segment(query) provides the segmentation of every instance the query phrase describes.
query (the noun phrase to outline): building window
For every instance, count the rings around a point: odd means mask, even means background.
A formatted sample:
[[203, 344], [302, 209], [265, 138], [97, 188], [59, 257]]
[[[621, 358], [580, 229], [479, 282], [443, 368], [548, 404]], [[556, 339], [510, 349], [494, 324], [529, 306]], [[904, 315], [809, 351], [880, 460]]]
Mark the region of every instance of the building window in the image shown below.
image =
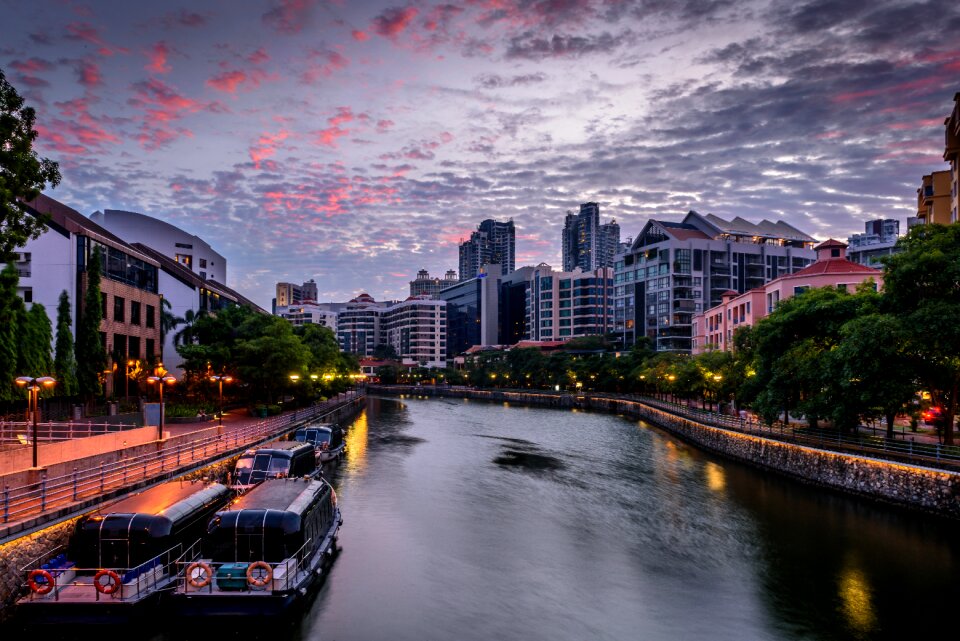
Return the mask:
[[177, 262], [187, 267], [192, 269], [192, 255], [182, 254], [176, 254], [175, 257]]
[[155, 340], [149, 338], [145, 340], [146, 344], [146, 358], [150, 359], [155, 356]]
[[146, 328], [155, 328], [155, 307], [151, 305], [146, 305]]
[[137, 359], [141, 358], [140, 347], [140, 338], [135, 336], [128, 336], [128, 357], [132, 359]]
[[837, 258], [840, 257], [840, 249], [838, 248], [832, 248], [831, 251], [831, 257]]
[[114, 296], [114, 301], [113, 320], [117, 322], [125, 322], [125, 299], [118, 296]]
[[199, 259], [199, 267], [201, 268], [205, 268], [207, 267], [207, 263], [206, 259], [201, 259], [203, 258]]
[[24, 303], [33, 303], [33, 296], [32, 287], [27, 287], [29, 288], [24, 288], [23, 293], [23, 299]]
[[192, 249], [193, 248], [192, 244], [180, 243], [175, 243], [175, 247], [180, 248], [188, 249]]
[[804, 293], [809, 288], [806, 286], [797, 286], [795, 287], [794, 288], [794, 295], [796, 296]]
[[107, 295], [101, 292], [101, 315], [103, 319], [108, 319], [107, 312]]
[[837, 289], [842, 292], [847, 292], [847, 284], [843, 283], [841, 283], [837, 285]]
[[134, 325], [141, 325], [141, 303], [136, 301], [131, 301], [130, 308], [131, 313], [130, 316], [130, 323]]
[[116, 360], [125, 360], [127, 352], [127, 336], [118, 333], [114, 334], [113, 353], [116, 357]]

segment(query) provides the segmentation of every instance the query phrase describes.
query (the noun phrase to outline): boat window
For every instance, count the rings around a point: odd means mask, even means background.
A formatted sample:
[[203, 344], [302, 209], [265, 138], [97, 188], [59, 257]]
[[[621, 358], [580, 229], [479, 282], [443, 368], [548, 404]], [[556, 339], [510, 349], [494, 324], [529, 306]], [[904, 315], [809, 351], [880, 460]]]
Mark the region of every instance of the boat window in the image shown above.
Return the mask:
[[318, 430], [307, 430], [307, 441], [312, 443], [316, 443], [318, 438]]
[[238, 461], [236, 467], [237, 471], [249, 469], [253, 466], [253, 457], [249, 456], [242, 456]]
[[299, 430], [295, 434], [294, 439], [298, 442], [303, 442], [309, 438], [306, 432]]
[[256, 454], [254, 458], [253, 465], [253, 469], [256, 471], [264, 471], [268, 469], [272, 458], [270, 454]]
[[319, 433], [317, 438], [315, 442], [318, 443], [329, 443], [331, 439], [331, 433], [325, 430], [319, 431]]
[[290, 465], [290, 460], [283, 458], [275, 457], [271, 459], [268, 470], [270, 472], [284, 472], [288, 470]]

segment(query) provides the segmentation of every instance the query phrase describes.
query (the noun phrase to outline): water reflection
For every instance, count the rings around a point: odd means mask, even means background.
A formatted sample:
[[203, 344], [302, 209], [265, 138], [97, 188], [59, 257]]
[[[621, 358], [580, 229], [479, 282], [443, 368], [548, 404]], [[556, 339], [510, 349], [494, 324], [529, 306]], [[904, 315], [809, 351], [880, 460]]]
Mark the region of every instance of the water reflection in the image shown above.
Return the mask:
[[863, 571], [852, 558], [848, 558], [848, 562], [841, 571], [839, 579], [839, 594], [842, 605], [842, 610], [852, 631], [858, 639], [866, 639], [876, 629], [877, 619], [873, 604], [870, 586]]

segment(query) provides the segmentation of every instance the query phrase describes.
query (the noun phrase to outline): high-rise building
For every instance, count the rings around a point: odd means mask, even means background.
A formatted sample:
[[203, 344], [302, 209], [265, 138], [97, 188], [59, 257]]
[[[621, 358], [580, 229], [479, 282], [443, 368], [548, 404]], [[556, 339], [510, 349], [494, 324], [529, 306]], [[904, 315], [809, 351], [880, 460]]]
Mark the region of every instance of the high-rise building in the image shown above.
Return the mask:
[[549, 265], [540, 264], [531, 272], [526, 297], [527, 318], [525, 338], [529, 340], [542, 341], [568, 340], [572, 338], [591, 335], [605, 335], [613, 330], [613, 315], [614, 273], [612, 268], [602, 268], [591, 271], [573, 270], [556, 273]]
[[509, 274], [515, 270], [515, 227], [512, 219], [506, 222], [502, 222], [488, 219], [479, 224], [477, 231], [471, 234], [470, 239], [461, 243], [459, 247], [459, 280], [464, 281], [477, 277], [485, 265], [496, 263], [501, 266], [501, 274]]
[[364, 292], [345, 305], [337, 317], [337, 334], [342, 350], [364, 357], [370, 357], [379, 345], [391, 345], [405, 363], [433, 367], [446, 367], [446, 301], [420, 297], [411, 297], [404, 301], [378, 302]]
[[278, 308], [301, 304], [307, 302], [316, 302], [318, 297], [318, 290], [315, 280], [311, 279], [301, 285], [283, 282], [277, 283], [276, 290], [275, 307]]
[[294, 326], [313, 324], [328, 328], [337, 333], [337, 325], [338, 311], [334, 308], [342, 305], [326, 303], [322, 304], [308, 302], [299, 304], [281, 307], [277, 308], [275, 314], [287, 320]]
[[891, 255], [896, 252], [896, 244], [899, 237], [899, 221], [892, 219], [877, 219], [865, 222], [864, 227], [864, 233], [851, 235], [848, 239], [848, 245], [846, 253], [850, 261], [864, 265], [878, 267], [882, 256]]
[[620, 243], [620, 228], [614, 219], [605, 224], [600, 224], [599, 204], [592, 202], [580, 204], [579, 213], [567, 212], [562, 237], [563, 270], [570, 271], [577, 269], [590, 271], [604, 267], [612, 267], [614, 258]]
[[760, 286], [782, 275], [796, 272], [810, 264], [815, 257], [813, 238], [783, 221], [751, 223], [739, 217], [727, 221], [711, 214], [703, 215], [691, 210], [681, 223], [649, 220], [628, 251], [617, 256], [615, 267], [615, 332], [622, 334], [624, 346], [632, 345], [638, 337], [648, 336], [659, 351], [689, 352], [691, 347], [692, 316], [721, 303], [722, 295], [730, 291], [742, 293]]
[[457, 274], [454, 270], [448, 270], [443, 278], [431, 278], [427, 269], [420, 269], [415, 280], [409, 282], [410, 290], [410, 296], [414, 297], [427, 296], [432, 299], [440, 299], [439, 294], [442, 289], [455, 285], [459, 282]]
[[950, 163], [949, 180], [951, 198], [949, 223], [955, 223], [960, 222], [960, 91], [954, 95], [954, 107], [951, 114], [945, 121], [945, 141], [944, 160]]

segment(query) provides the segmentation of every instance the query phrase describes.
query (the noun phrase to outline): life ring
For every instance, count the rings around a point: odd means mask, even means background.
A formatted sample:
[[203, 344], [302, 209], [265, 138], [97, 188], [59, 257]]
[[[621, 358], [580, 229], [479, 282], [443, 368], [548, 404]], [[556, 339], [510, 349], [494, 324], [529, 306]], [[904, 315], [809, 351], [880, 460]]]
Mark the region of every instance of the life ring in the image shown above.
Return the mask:
[[212, 579], [212, 569], [207, 563], [201, 562], [195, 562], [188, 566], [186, 572], [187, 580], [190, 586], [198, 589], [208, 586]]
[[[247, 580], [250, 585], [254, 587], [264, 587], [272, 580], [273, 570], [269, 564], [263, 561], [258, 561], [251, 564], [248, 568], [246, 574]], [[262, 570], [265, 572], [261, 577], [254, 574], [254, 570]]]
[[[52, 575], [47, 570], [41, 569], [34, 569], [29, 573], [27, 582], [31, 590], [38, 595], [46, 595], [54, 589], [55, 583]], [[37, 581], [38, 577], [41, 581]]]
[[[93, 583], [96, 590], [100, 593], [106, 595], [112, 595], [120, 589], [121, 583], [120, 576], [112, 570], [102, 569], [94, 575]], [[101, 583], [101, 579], [105, 577], [109, 579], [109, 583]]]

